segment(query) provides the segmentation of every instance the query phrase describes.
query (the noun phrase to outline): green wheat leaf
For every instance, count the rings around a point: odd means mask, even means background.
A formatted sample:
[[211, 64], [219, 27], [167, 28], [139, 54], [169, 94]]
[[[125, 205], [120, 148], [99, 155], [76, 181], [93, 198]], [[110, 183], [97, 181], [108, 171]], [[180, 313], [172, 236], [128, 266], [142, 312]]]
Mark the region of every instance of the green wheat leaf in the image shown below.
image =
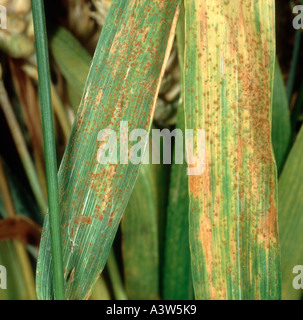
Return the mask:
[[129, 299], [140, 300], [159, 299], [159, 262], [157, 218], [158, 214], [157, 197], [157, 189], [155, 180], [152, 169], [152, 165], [141, 165], [140, 172], [138, 178], [123, 218], [122, 223], [122, 233], [123, 237], [122, 242], [123, 260], [126, 291]]
[[303, 165], [302, 161], [303, 157], [303, 129], [302, 127], [299, 133], [288, 157], [279, 180], [279, 228], [281, 248], [282, 268], [282, 298], [289, 300], [302, 298], [302, 290], [296, 290], [293, 286], [293, 280], [295, 276], [293, 273], [293, 268], [298, 265], [302, 265], [303, 257], [302, 251], [303, 235], [302, 231], [303, 225], [303, 216], [302, 212], [303, 204], [303, 190], [302, 186], [303, 176]]
[[[130, 133], [133, 129], [150, 129], [156, 99], [170, 49], [172, 45], [178, 12], [178, 1], [146, 1], [132, 0], [124, 1], [114, 0], [101, 35], [86, 84], [85, 90], [59, 172], [60, 203], [61, 211], [61, 225], [65, 279], [65, 299], [87, 299], [105, 264], [121, 218], [127, 204], [139, 171], [140, 166], [131, 164], [125, 165], [116, 164], [102, 165], [97, 161], [97, 153], [102, 144], [98, 139], [98, 133], [103, 129], [111, 129], [118, 133], [121, 121], [128, 121]], [[39, 299], [53, 299], [53, 294], [49, 230], [49, 220], [47, 215], [45, 222], [37, 268], [37, 290]]]
[[67, 82], [68, 91], [71, 92], [70, 97], [72, 101], [74, 106], [77, 108], [80, 101], [85, 86], [85, 82], [87, 74], [88, 74], [92, 59], [88, 52], [87, 52], [75, 37], [68, 31], [61, 27], [57, 27], [53, 33], [50, 39], [50, 46], [52, 54], [62, 73]]
[[[163, 278], [163, 296], [165, 300], [188, 300], [193, 298], [193, 293], [191, 277], [191, 268], [189, 244], [189, 228], [188, 213], [189, 207], [188, 184], [188, 179], [186, 171], [187, 166], [173, 163], [171, 171], [171, 177], [169, 191], [169, 200], [167, 212], [166, 238], [165, 245], [165, 254]], [[177, 30], [177, 38], [179, 58], [179, 62], [181, 74], [181, 88], [182, 86], [182, 77], [184, 57], [185, 32], [184, 25], [184, 6], [181, 7]], [[185, 126], [183, 98], [181, 96], [181, 100], [178, 111], [178, 115], [177, 128], [182, 130], [184, 137], [184, 130]]]

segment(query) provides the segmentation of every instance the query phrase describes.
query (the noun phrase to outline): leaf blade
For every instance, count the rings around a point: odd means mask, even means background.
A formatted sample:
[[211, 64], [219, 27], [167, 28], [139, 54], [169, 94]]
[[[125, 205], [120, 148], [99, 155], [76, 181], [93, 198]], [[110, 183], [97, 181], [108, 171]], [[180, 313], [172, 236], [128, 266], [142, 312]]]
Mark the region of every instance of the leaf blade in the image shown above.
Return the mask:
[[[90, 71], [85, 90], [62, 164], [59, 171], [61, 214], [66, 290], [66, 297], [70, 299], [87, 299], [104, 266], [120, 220], [127, 203], [139, 170], [138, 165], [113, 165], [100, 168], [96, 164], [96, 158], [99, 145], [95, 142], [100, 129], [109, 128], [117, 131], [120, 120], [129, 120], [130, 130], [140, 126], [149, 130], [155, 102], [173, 38], [178, 12], [178, 0], [167, 3], [156, 1], [152, 3], [148, 1], [121, 1], [115, 0], [112, 5], [102, 33]], [[46, 217], [37, 267], [37, 291], [40, 299], [52, 299], [52, 273], [48, 272], [51, 260], [49, 253], [49, 232], [48, 217]], [[147, 16], [146, 20], [139, 19], [140, 13]], [[88, 121], [94, 124], [94, 126], [88, 126]], [[122, 202], [114, 202], [121, 197]], [[136, 94], [132, 94], [132, 87]], [[110, 104], [111, 108], [104, 108]], [[144, 68], [139, 73], [138, 69]], [[81, 157], [77, 156], [80, 151]]]
[[240, 3], [233, 1], [185, 1], [186, 31], [184, 94], [185, 98], [186, 129], [205, 129], [205, 170], [201, 176], [189, 176], [190, 210], [190, 239], [194, 287], [197, 299], [280, 299], [280, 258], [279, 253], [276, 215], [277, 207], [276, 170], [271, 143], [271, 95], [274, 60], [274, 1], [244, 1]]
[[140, 172], [137, 181], [122, 221], [122, 244], [123, 260], [126, 292], [129, 299], [136, 300], [154, 300], [159, 298], [159, 263], [157, 217], [157, 197], [156, 188], [151, 165], [141, 165]]
[[293, 280], [295, 276], [293, 273], [293, 268], [297, 265], [302, 265], [302, 259], [303, 257], [301, 248], [303, 239], [302, 235], [303, 219], [302, 211], [303, 201], [303, 194], [301, 184], [302, 184], [303, 174], [302, 158], [303, 154], [303, 131], [302, 127], [290, 152], [279, 180], [279, 227], [281, 247], [282, 269], [282, 298], [286, 300], [298, 299], [302, 298], [300, 290], [295, 290], [293, 286]]
[[[186, 170], [187, 166], [173, 163], [171, 171], [171, 175], [169, 191], [169, 200], [167, 212], [166, 238], [165, 245], [165, 254], [163, 282], [163, 296], [165, 300], [191, 300], [193, 296], [189, 242], [189, 228], [188, 213], [189, 209], [188, 180]], [[184, 6], [182, 4], [177, 29], [177, 38], [179, 61], [181, 75], [180, 78], [182, 88], [184, 61], [185, 29], [184, 26]], [[180, 102], [178, 110], [177, 128], [182, 130], [183, 136], [185, 132], [184, 103], [184, 99], [181, 92]]]

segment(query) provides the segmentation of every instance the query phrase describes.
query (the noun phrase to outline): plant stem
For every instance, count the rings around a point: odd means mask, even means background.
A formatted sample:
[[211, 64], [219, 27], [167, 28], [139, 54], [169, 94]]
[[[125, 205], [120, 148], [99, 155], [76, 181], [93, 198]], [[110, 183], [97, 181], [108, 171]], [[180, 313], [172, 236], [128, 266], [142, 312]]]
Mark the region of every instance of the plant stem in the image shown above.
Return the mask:
[[50, 227], [52, 251], [52, 257], [54, 280], [54, 295], [56, 300], [64, 300], [64, 282], [63, 263], [61, 243], [61, 235], [58, 187], [56, 151], [51, 97], [50, 74], [46, 31], [43, 0], [32, 0], [32, 7], [34, 24], [36, 48], [37, 56], [38, 74], [40, 98], [41, 112], [43, 132], [44, 148], [46, 167], [47, 189], [48, 194], [49, 212]]

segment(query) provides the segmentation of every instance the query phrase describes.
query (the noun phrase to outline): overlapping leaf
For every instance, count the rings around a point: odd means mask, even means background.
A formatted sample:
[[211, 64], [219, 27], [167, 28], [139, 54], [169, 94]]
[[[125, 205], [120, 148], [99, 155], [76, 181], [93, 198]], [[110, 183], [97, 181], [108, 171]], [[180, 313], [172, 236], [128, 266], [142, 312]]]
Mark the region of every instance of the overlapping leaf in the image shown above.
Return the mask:
[[[163, 281], [163, 298], [166, 300], [185, 300], [192, 299], [193, 297], [189, 243], [189, 226], [188, 215], [189, 205], [187, 168], [186, 164], [177, 164], [173, 163], [171, 173], [169, 200], [167, 214], [166, 237], [165, 245]], [[179, 64], [181, 71], [181, 88], [182, 86], [183, 76], [182, 76], [184, 64], [184, 47], [185, 43], [184, 34], [184, 6], [181, 6], [180, 15], [177, 28], [177, 36], [179, 59]], [[185, 126], [183, 97], [181, 97], [178, 112], [177, 128], [182, 130], [183, 136]]]
[[123, 237], [122, 244], [124, 273], [125, 277], [125, 285], [127, 294], [130, 299], [139, 300], [159, 299], [159, 260], [158, 237], [158, 226], [157, 222], [158, 210], [157, 195], [155, 181], [152, 170], [152, 165], [141, 165], [140, 172], [138, 178], [129, 202], [122, 221], [122, 231]]

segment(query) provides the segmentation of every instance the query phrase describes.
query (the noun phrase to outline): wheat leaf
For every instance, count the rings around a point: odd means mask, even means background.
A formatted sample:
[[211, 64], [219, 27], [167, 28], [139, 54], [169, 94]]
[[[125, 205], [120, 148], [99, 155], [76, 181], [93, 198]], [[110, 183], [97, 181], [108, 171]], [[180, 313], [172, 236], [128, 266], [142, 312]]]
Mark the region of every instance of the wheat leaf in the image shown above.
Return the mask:
[[[87, 299], [106, 262], [112, 243], [138, 174], [140, 166], [131, 164], [125, 165], [102, 165], [96, 160], [100, 142], [96, 140], [101, 129], [111, 129], [118, 133], [121, 121], [128, 121], [130, 131], [139, 128], [149, 130], [153, 114], [156, 99], [168, 56], [172, 45], [178, 12], [178, 1], [144, 1], [132, 0], [124, 1], [114, 0], [101, 35], [86, 84], [85, 90], [59, 172], [59, 179], [63, 254], [65, 277], [65, 299]], [[39, 299], [53, 299], [49, 230], [48, 215], [45, 220], [37, 268], [37, 290]]]
[[184, 86], [186, 121], [186, 129], [205, 129], [205, 169], [202, 175], [189, 175], [190, 211], [190, 239], [193, 279], [196, 299], [279, 299], [281, 295], [280, 262], [277, 227], [277, 203], [276, 170], [271, 141], [271, 93], [274, 69], [275, 47], [274, 0], [240, 1], [205, 0], [185, 1], [185, 53]]
[[152, 169], [152, 165], [141, 165], [140, 172], [138, 178], [123, 218], [122, 223], [122, 233], [123, 237], [122, 242], [123, 261], [126, 291], [129, 298], [135, 300], [159, 299], [159, 263], [157, 217], [158, 213], [157, 202], [157, 189], [153, 175]]
[[298, 299], [302, 298], [302, 290], [296, 290], [293, 286], [293, 281], [296, 275], [293, 272], [293, 268], [298, 265], [302, 265], [303, 256], [302, 252], [303, 232], [302, 234], [303, 222], [303, 217], [302, 213], [303, 203], [303, 191], [302, 187], [303, 175], [303, 166], [302, 162], [303, 152], [303, 129], [302, 127], [299, 133], [288, 157], [279, 180], [279, 227], [281, 247], [282, 269], [282, 298], [287, 300]]

